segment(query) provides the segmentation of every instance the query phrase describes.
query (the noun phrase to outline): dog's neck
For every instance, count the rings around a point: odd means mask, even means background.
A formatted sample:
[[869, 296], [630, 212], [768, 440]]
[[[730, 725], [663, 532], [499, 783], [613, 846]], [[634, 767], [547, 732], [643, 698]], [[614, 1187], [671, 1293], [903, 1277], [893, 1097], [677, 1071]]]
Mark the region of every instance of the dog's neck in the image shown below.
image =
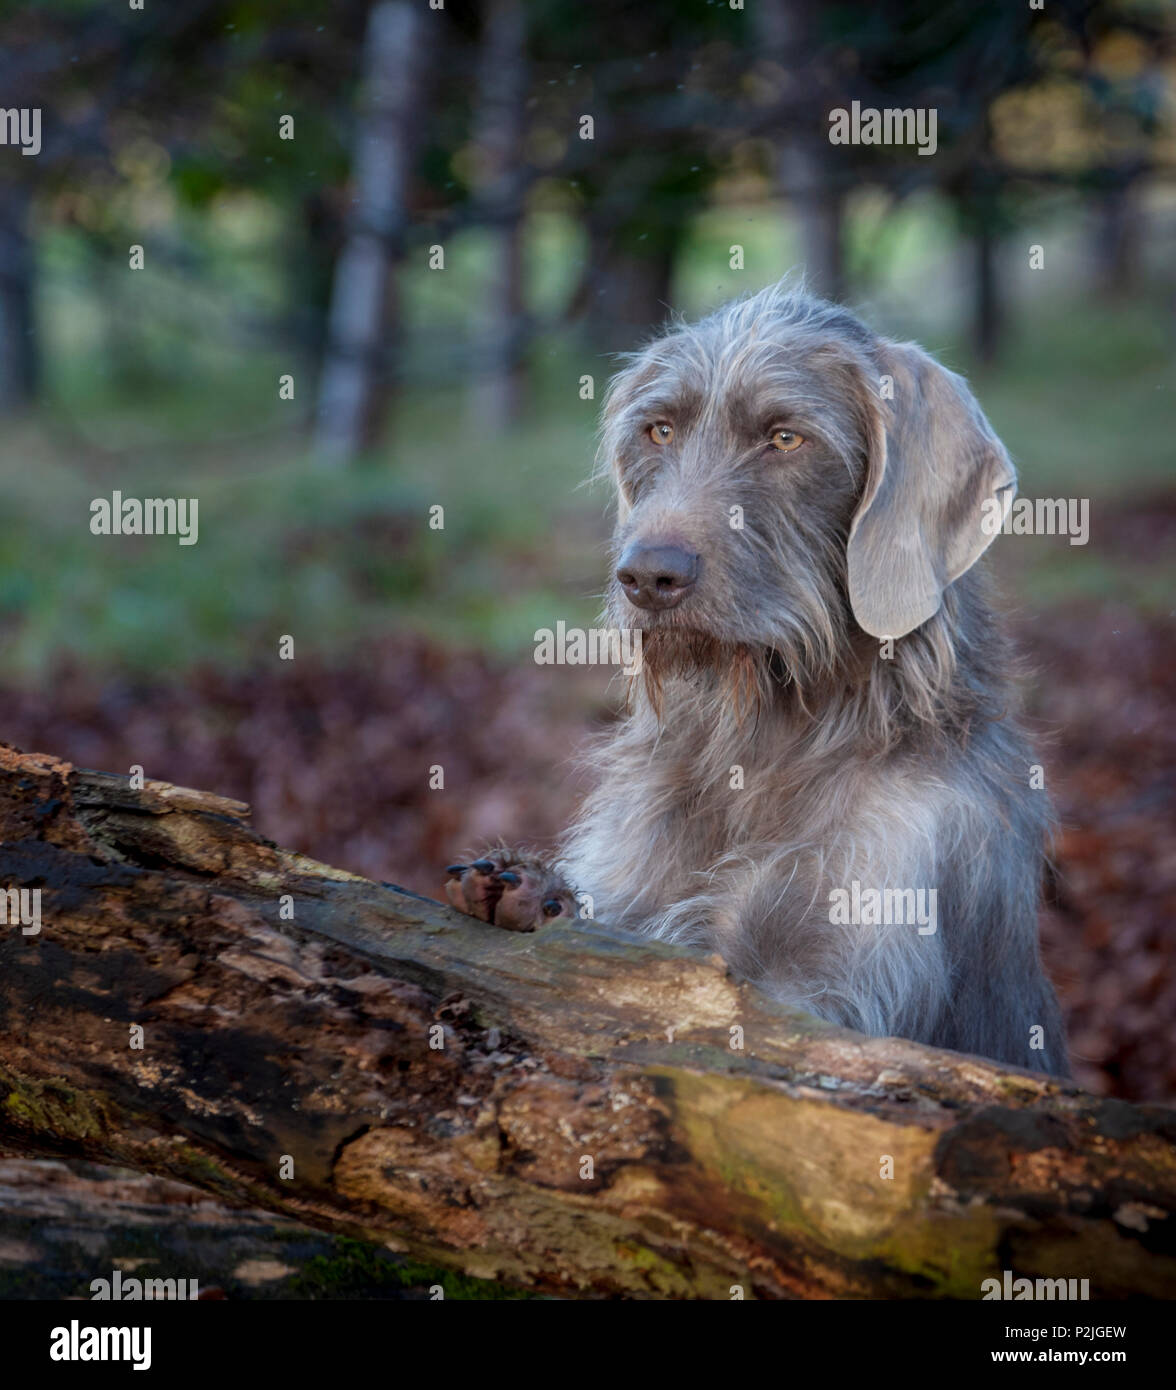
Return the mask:
[[814, 672], [797, 669], [782, 650], [721, 642], [698, 634], [668, 642], [647, 642], [642, 672], [629, 683], [629, 711], [657, 744], [718, 745], [737, 762], [741, 750], [753, 757], [755, 746], [767, 737], [776, 747], [783, 741], [831, 755], [875, 756], [927, 743], [965, 742], [977, 718], [999, 718], [1004, 710], [993, 705], [992, 698], [1007, 699], [1007, 683], [991, 674], [1007, 669], [1009, 659], [996, 638], [985, 633], [982, 641], [962, 642], [955, 604], [912, 634], [888, 646], [857, 630], [847, 637], [840, 659], [829, 668]]

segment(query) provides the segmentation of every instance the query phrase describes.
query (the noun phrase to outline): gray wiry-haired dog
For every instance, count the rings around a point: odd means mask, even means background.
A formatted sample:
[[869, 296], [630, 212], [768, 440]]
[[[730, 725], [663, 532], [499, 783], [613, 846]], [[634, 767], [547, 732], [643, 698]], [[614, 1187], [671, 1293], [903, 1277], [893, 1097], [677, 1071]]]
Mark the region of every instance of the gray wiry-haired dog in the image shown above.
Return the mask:
[[570, 832], [558, 867], [500, 850], [450, 872], [449, 901], [482, 918], [523, 931], [577, 911], [574, 889], [591, 895], [596, 918], [650, 936], [717, 947], [730, 964], [783, 1000], [871, 1035], [893, 1034], [1060, 1074], [1068, 1069], [1062, 1022], [1038, 955], [1036, 915], [1049, 810], [1044, 791], [1030, 789], [1032, 755], [1014, 718], [1010, 653], [979, 560], [1015, 493], [1015, 471], [965, 383], [913, 345], [882, 340], [844, 310], [781, 285], [725, 307], [695, 326], [677, 326], [632, 358], [608, 390], [602, 454], [617, 484], [616, 568], [607, 608], [612, 623], [642, 630], [645, 664], [626, 719], [593, 754], [599, 782]]

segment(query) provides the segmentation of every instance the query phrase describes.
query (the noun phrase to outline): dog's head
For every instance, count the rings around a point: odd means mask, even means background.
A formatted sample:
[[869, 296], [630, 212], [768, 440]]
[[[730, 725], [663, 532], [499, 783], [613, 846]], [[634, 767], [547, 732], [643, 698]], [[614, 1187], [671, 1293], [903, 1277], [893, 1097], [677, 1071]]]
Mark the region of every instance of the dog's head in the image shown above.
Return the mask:
[[1011, 463], [963, 379], [938, 365], [917, 346], [882, 340], [847, 311], [781, 285], [725, 307], [697, 325], [678, 325], [633, 356], [608, 388], [600, 456], [618, 487], [618, 512], [609, 611], [617, 626], [639, 628], [679, 655], [712, 644], [777, 652], [794, 675], [830, 672], [855, 629], [877, 637], [901, 637], [927, 622], [940, 609], [945, 589], [971, 567], [987, 547], [1012, 503], [1016, 479]]

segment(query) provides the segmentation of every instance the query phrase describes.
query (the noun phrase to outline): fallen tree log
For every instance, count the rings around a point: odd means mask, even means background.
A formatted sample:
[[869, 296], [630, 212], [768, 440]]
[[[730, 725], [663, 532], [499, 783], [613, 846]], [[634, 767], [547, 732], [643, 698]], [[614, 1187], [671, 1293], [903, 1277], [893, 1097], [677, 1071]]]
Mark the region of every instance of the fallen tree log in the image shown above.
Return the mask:
[[[8, 925], [0, 926], [0, 1145], [31, 1155], [86, 1157], [192, 1183], [230, 1201], [269, 1209], [323, 1229], [360, 1236], [465, 1273], [571, 1297], [977, 1297], [990, 1277], [1088, 1279], [1091, 1298], [1176, 1293], [1176, 1110], [1096, 1098], [1061, 1082], [899, 1040], [864, 1038], [776, 1005], [710, 957], [587, 924], [504, 933], [410, 893], [327, 867], [258, 837], [242, 804], [156, 782], [135, 791], [125, 779], [0, 746], [0, 886], [10, 889]], [[39, 931], [13, 919], [39, 893]]]

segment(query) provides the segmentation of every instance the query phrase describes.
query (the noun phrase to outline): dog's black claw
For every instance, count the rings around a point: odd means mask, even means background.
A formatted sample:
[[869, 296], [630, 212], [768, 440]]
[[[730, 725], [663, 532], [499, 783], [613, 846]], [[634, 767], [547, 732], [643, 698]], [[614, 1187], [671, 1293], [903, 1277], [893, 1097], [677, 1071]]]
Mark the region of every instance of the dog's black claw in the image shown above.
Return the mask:
[[507, 884], [514, 885], [521, 882], [521, 876], [511, 871], [503, 871], [498, 874], [499, 881]]
[[493, 862], [487, 859], [480, 859], [473, 862], [470, 867], [482, 873], [489, 873], [493, 871], [494, 867]]
[[452, 875], [457, 875], [465, 871], [466, 866], [462, 864], [455, 864], [446, 867], [446, 873]]

